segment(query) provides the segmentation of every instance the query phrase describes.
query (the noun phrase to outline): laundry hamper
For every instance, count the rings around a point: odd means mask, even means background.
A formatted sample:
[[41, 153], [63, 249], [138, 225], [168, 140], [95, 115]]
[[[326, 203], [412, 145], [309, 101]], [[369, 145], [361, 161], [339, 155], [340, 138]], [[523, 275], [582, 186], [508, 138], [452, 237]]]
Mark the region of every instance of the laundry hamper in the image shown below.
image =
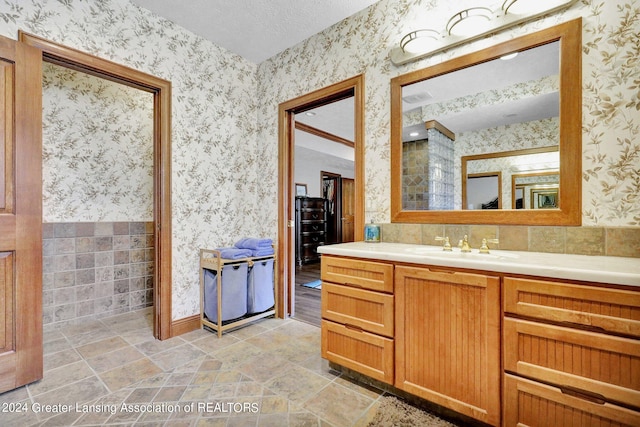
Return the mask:
[[[247, 314], [247, 296], [248, 262], [224, 265], [221, 269], [222, 309], [222, 313], [221, 317], [223, 321], [238, 318]], [[217, 281], [218, 271], [205, 269], [204, 274], [204, 311], [207, 318], [212, 322], [216, 323], [218, 319]]]
[[253, 265], [249, 270], [247, 288], [247, 310], [249, 314], [259, 313], [274, 307], [274, 279], [273, 275], [274, 269], [274, 258], [254, 261]]

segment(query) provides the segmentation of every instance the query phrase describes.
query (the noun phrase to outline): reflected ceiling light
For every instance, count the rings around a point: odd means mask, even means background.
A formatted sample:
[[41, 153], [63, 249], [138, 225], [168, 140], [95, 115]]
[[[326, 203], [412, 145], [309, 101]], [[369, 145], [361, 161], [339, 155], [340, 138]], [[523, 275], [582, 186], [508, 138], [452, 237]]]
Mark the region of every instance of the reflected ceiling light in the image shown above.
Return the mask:
[[446, 26], [446, 30], [449, 35], [461, 36], [462, 37], [477, 34], [485, 31], [490, 28], [490, 24], [492, 17], [492, 13], [491, 9], [484, 7], [472, 7], [459, 12], [452, 16], [449, 20]]
[[431, 29], [414, 30], [403, 36], [400, 42], [400, 46], [392, 49], [390, 53], [390, 59], [394, 65], [402, 65], [412, 61], [419, 60], [434, 54], [481, 38], [552, 13], [567, 8], [579, 0], [503, 0], [502, 8], [494, 11], [486, 7], [472, 7], [461, 11], [452, 16], [445, 27], [438, 31]]
[[411, 132], [409, 135], [409, 136], [414, 137], [419, 136], [419, 132]]
[[310, 117], [312, 117], [316, 115], [316, 114], [317, 113], [310, 111], [309, 111], [304, 114]]
[[500, 57], [501, 60], [509, 60], [515, 58], [518, 54], [518, 52], [512, 52], [514, 53], [507, 54]]
[[505, 14], [515, 14], [517, 15], [534, 14], [550, 11], [557, 7], [561, 6], [567, 1], [559, 0], [507, 0], [502, 4], [502, 9]]
[[404, 52], [415, 53], [421, 52], [431, 48], [437, 45], [441, 38], [439, 32], [429, 29], [423, 29], [414, 31], [404, 36], [400, 43], [400, 47]]

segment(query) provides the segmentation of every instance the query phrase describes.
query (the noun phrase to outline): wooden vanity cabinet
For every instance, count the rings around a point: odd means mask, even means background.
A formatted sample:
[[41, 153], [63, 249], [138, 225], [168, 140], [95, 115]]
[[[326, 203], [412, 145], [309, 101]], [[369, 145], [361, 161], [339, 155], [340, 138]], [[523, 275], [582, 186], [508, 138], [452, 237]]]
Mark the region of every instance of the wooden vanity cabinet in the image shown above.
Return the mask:
[[474, 272], [449, 268], [374, 261], [322, 255], [322, 357], [394, 386], [400, 389], [490, 425], [515, 426], [640, 426], [640, 288], [595, 284], [486, 272]]
[[640, 309], [640, 291], [629, 290], [538, 279], [504, 277], [503, 363], [505, 372], [504, 395], [504, 425], [640, 426]]
[[393, 384], [394, 372], [394, 315], [393, 264], [334, 257], [323, 255], [321, 259], [322, 294], [321, 299], [322, 357], [328, 360], [389, 384]]
[[396, 368], [395, 383], [396, 387], [463, 414], [491, 425], [500, 425], [500, 387], [501, 377], [500, 352], [500, 277], [496, 276], [422, 267], [396, 266], [395, 273], [396, 325]]

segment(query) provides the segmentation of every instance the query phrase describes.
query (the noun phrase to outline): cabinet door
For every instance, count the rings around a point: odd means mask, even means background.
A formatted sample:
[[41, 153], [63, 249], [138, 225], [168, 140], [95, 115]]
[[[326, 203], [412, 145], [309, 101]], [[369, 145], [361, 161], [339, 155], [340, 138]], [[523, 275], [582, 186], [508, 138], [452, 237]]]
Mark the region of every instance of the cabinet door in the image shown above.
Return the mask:
[[435, 270], [424, 268], [398, 266], [395, 271], [396, 323], [396, 387], [491, 425], [499, 425], [500, 419], [500, 277], [451, 271]]

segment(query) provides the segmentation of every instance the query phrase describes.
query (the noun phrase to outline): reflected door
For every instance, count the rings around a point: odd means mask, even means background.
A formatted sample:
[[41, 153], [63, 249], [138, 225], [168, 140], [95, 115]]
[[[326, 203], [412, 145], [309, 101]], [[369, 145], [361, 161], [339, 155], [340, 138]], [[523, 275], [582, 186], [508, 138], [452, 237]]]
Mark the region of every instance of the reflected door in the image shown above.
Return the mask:
[[42, 323], [42, 188], [41, 171], [42, 149], [41, 134], [42, 130], [41, 111], [42, 51], [7, 38], [0, 37], [0, 392], [7, 391], [42, 378], [43, 368]]
[[354, 226], [355, 204], [355, 193], [354, 180], [347, 178], [341, 178], [342, 196], [342, 214], [341, 218], [342, 226], [342, 235], [341, 242], [354, 242]]

